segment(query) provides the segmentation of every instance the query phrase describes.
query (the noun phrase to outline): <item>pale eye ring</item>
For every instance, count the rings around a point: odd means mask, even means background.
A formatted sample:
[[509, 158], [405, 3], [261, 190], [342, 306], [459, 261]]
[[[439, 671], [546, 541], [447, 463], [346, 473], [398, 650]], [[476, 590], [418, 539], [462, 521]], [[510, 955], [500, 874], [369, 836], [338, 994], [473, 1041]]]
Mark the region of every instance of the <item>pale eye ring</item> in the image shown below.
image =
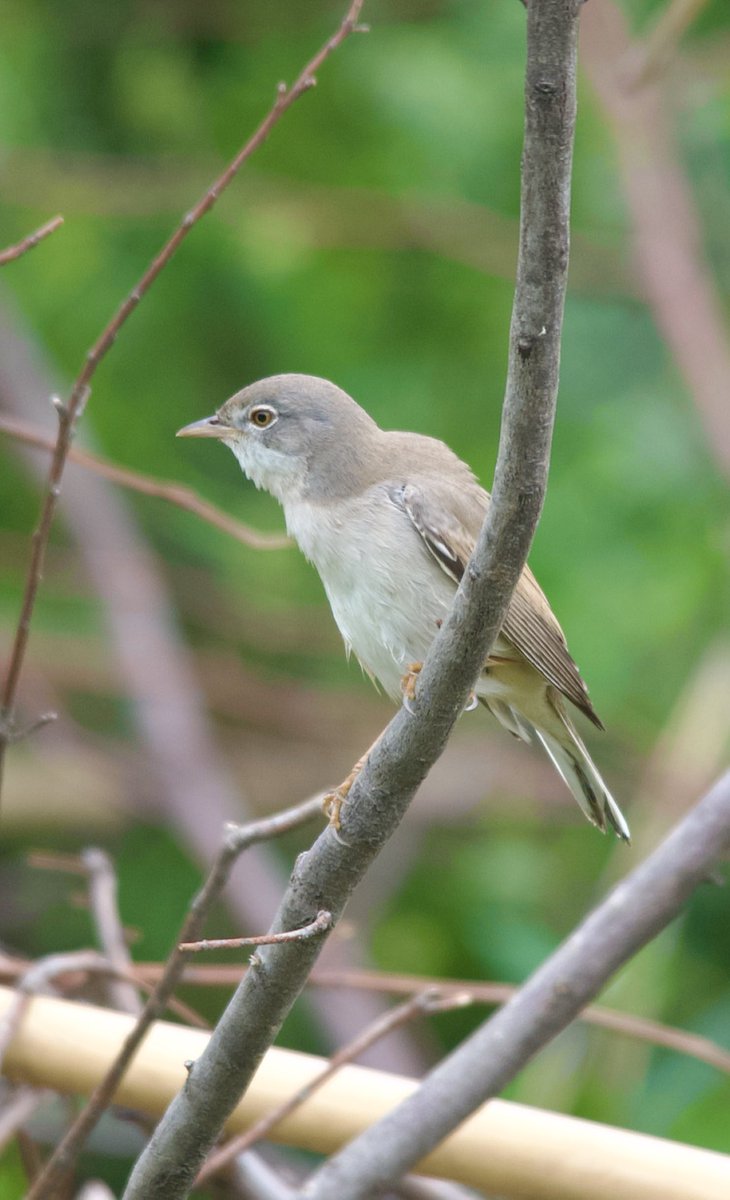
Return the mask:
[[249, 416], [249, 422], [257, 428], [263, 429], [271, 425], [276, 418], [277, 414], [274, 409], [267, 406], [257, 406], [250, 411]]

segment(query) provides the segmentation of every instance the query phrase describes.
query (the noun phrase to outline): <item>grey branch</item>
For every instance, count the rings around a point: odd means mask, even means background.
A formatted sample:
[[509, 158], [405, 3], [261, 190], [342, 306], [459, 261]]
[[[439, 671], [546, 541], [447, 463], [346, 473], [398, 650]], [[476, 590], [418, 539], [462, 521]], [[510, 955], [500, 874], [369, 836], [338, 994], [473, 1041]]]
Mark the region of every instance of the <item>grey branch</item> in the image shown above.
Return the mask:
[[211, 1155], [199, 1173], [196, 1182], [198, 1187], [263, 1138], [292, 1112], [301, 1105], [346, 1064], [354, 1061], [376, 1041], [390, 1033], [399, 1026], [418, 1016], [460, 1007], [466, 997], [458, 996], [443, 997], [434, 989], [429, 989], [381, 1015], [354, 1039], [335, 1053], [321, 1072], [283, 1102], [257, 1121], [242, 1134], [232, 1139]]
[[[88, 1136], [111, 1101], [123, 1075], [154, 1020], [161, 1016], [170, 1000], [184, 969], [185, 956], [178, 943], [168, 957], [162, 975], [105, 1076], [96, 1087], [87, 1105], [79, 1114], [55, 1149], [29, 1191], [26, 1200], [42, 1200], [57, 1189], [59, 1180], [72, 1164]], [[212, 907], [223, 891], [237, 858], [251, 846], [290, 831], [322, 811], [320, 798], [316, 797], [272, 816], [244, 826], [227, 825], [222, 846], [201, 889], [193, 899], [177, 943], [197, 938]], [[7, 1033], [5, 1045], [13, 1034]], [[66, 960], [71, 956], [54, 956]]]
[[[101, 948], [110, 963], [122, 973], [131, 973], [134, 968], [126, 941], [117, 902], [118, 888], [116, 873], [110, 857], [102, 849], [91, 847], [82, 852], [82, 861], [88, 873], [89, 902]], [[110, 978], [107, 991], [110, 1005], [138, 1016], [142, 1007], [136, 987], [125, 980]]]
[[697, 885], [710, 879], [713, 867], [730, 847], [730, 772], [725, 775], [643, 864], [624, 879], [498, 1013], [488, 1020], [432, 1072], [413, 1095], [330, 1160], [309, 1181], [302, 1194], [309, 1200], [365, 1200], [407, 1171], [485, 1101], [497, 1094], [522, 1069], [534, 1054], [565, 1028], [619, 967], [674, 918]]
[[[560, 336], [567, 274], [569, 193], [575, 111], [577, 0], [532, 0], [528, 9], [525, 148], [523, 166], [520, 248], [501, 439], [490, 512], [449, 616], [436, 638], [420, 675], [414, 716], [401, 709], [390, 723], [354, 785], [342, 814], [342, 841], [328, 828], [298, 861], [273, 925], [273, 932], [304, 926], [324, 907], [337, 921], [356, 885], [404, 815], [414, 793], [441, 752], [497, 634], [528, 553], [544, 499], [558, 381]], [[262, 947], [230, 1002], [212, 1038], [138, 1161], [125, 1192], [125, 1200], [178, 1200], [188, 1195], [195, 1175], [303, 987], [324, 939], [297, 943]]]

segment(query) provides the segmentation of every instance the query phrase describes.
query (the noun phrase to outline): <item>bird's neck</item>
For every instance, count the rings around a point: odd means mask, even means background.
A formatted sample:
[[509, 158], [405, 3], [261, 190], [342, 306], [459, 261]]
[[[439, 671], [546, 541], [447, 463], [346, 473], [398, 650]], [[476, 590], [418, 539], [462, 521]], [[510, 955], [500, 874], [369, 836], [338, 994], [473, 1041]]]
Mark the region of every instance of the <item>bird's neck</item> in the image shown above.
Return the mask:
[[306, 465], [299, 459], [267, 447], [263, 447], [251, 440], [231, 443], [231, 448], [245, 474], [257, 488], [268, 491], [272, 495], [285, 507], [288, 500], [296, 501], [302, 496], [305, 487]]

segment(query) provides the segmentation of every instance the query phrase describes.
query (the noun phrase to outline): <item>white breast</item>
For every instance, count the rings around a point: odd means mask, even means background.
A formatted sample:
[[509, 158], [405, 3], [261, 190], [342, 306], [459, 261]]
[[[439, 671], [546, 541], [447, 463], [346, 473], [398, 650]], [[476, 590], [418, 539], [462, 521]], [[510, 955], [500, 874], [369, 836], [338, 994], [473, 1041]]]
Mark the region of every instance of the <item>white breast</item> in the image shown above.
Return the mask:
[[362, 496], [338, 503], [335, 516], [331, 507], [298, 500], [285, 505], [287, 528], [321, 576], [337, 625], [348, 648], [353, 650], [365, 669], [395, 698], [399, 695], [401, 678], [411, 662], [422, 661], [441, 621], [451, 605], [456, 587], [434, 561], [405, 513], [389, 499], [386, 488], [379, 486]]

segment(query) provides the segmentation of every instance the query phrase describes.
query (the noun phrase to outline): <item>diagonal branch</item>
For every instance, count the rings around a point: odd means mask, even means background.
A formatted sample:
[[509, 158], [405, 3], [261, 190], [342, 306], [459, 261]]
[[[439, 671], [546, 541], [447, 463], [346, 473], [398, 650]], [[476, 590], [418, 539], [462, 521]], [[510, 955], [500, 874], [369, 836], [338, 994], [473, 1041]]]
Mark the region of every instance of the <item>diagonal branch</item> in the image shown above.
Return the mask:
[[[558, 382], [560, 338], [567, 271], [569, 194], [575, 112], [575, 70], [578, 0], [531, 0], [528, 11], [525, 148], [523, 159], [522, 206], [518, 275], [511, 330], [508, 379], [492, 505], [472, 560], [459, 587], [451, 613], [436, 638], [419, 678], [414, 715], [401, 709], [386, 730], [355, 783], [343, 811], [341, 841], [328, 828], [297, 864], [273, 926], [275, 932], [302, 926], [324, 907], [337, 920], [357, 883], [402, 818], [415, 791], [443, 749], [504, 618], [513, 591], [525, 563], [544, 498]], [[320, 941], [263, 947], [231, 1000], [215, 1033], [135, 1166], [124, 1200], [178, 1200], [188, 1195], [194, 1177], [306, 981], [320, 948]]]
[[58, 434], [50, 466], [38, 525], [33, 535], [31, 556], [19, 620], [11, 652], [7, 676], [0, 697], [0, 789], [5, 752], [13, 734], [16, 698], [30, 632], [30, 627], [42, 574], [45, 554], [60, 493], [62, 477], [77, 424], [89, 396], [91, 381], [100, 363], [115, 341], [121, 328], [192, 229], [213, 206], [244, 164], [263, 143], [282, 116], [316, 81], [316, 72], [349, 35], [360, 28], [357, 23], [364, 0], [352, 0], [348, 12], [335, 33], [310, 61], [290, 87], [280, 84], [274, 104], [255, 132], [195, 206], [188, 212], [94, 343], [73, 386], [67, 404], [54, 397], [58, 420]]
[[153, 1023], [163, 1014], [182, 975], [186, 959], [179, 943], [199, 937], [211, 908], [219, 898], [240, 855], [255, 844], [279, 836], [296, 828], [321, 812], [321, 797], [315, 797], [288, 809], [244, 826], [229, 825], [225, 830], [222, 846], [201, 889], [192, 901], [175, 946], [153, 991], [106, 1073], [95, 1089], [86, 1107], [82, 1110], [48, 1160], [42, 1172], [27, 1195], [26, 1200], [43, 1200], [52, 1195], [104, 1111], [110, 1103], [124, 1075]]
[[[92, 452], [72, 446], [67, 456], [70, 460], [112, 482], [141, 494], [165, 500], [195, 515], [252, 548], [262, 550], [288, 548], [294, 543], [284, 534], [264, 534], [237, 520], [201, 497], [192, 489], [178, 483], [159, 480], [140, 472], [121, 467]], [[36, 448], [53, 451], [56, 441], [31, 424], [3, 414], [0, 418], [0, 432]]]
[[63, 224], [63, 216], [57, 215], [16, 244], [0, 251], [0, 267], [18, 259], [50, 235]]
[[198, 1186], [232, 1163], [234, 1159], [264, 1138], [291, 1113], [308, 1099], [345, 1065], [354, 1061], [377, 1040], [384, 1037], [403, 1024], [419, 1016], [446, 1011], [468, 1002], [469, 998], [463, 993], [444, 997], [435, 989], [429, 988], [394, 1008], [386, 1011], [349, 1043], [338, 1050], [317, 1075], [299, 1088], [283, 1102], [268, 1112], [240, 1135], [230, 1140], [210, 1156], [199, 1173], [196, 1182]]
[[[431, 1072], [417, 1091], [328, 1162], [307, 1182], [306, 1200], [366, 1200], [417, 1163], [484, 1102], [499, 1093], [527, 1062], [577, 1016], [583, 1006], [598, 993], [615, 971], [675, 917], [695, 888], [707, 880], [730, 846], [730, 772], [721, 779], [651, 856], [619, 884], [497, 1014], [487, 1021]], [[580, 1184], [573, 1163], [574, 1183]]]

